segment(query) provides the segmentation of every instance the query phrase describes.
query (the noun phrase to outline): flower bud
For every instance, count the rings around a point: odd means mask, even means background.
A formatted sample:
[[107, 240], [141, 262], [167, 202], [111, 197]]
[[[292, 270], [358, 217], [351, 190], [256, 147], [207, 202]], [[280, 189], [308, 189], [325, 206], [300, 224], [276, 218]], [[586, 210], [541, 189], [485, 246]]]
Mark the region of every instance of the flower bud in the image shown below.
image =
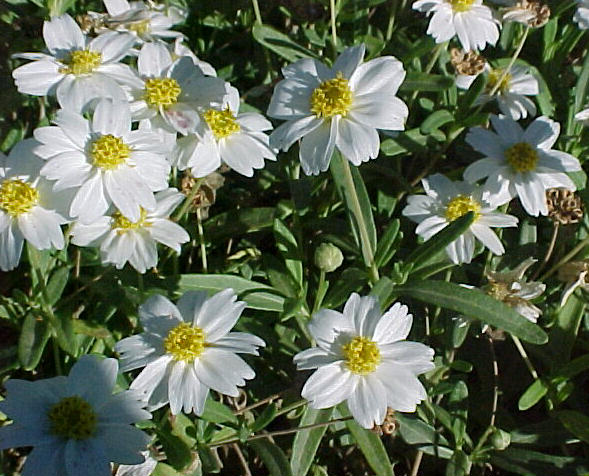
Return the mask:
[[500, 450], [504, 450], [510, 445], [511, 439], [510, 434], [500, 429], [496, 428], [491, 436], [491, 443], [495, 449]]
[[329, 273], [334, 271], [341, 266], [343, 259], [343, 255], [340, 249], [336, 246], [330, 243], [321, 243], [315, 251], [314, 260], [317, 267], [324, 272]]

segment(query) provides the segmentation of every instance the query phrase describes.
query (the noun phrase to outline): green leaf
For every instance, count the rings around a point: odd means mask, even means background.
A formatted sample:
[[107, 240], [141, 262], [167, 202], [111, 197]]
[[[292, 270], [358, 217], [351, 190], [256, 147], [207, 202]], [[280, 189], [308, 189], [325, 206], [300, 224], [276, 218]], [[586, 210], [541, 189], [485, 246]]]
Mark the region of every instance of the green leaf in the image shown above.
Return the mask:
[[431, 426], [417, 418], [408, 416], [398, 413], [395, 417], [399, 423], [399, 433], [402, 439], [407, 443], [414, 446], [421, 451], [429, 455], [445, 459], [450, 459], [454, 453], [448, 446], [449, 444], [445, 437], [438, 432]]
[[402, 92], [419, 91], [430, 91], [434, 92], [447, 90], [453, 86], [455, 82], [455, 77], [417, 72], [409, 72], [398, 90]]
[[456, 449], [446, 468], [445, 476], [462, 476], [470, 474], [472, 464], [469, 457], [461, 449]]
[[464, 116], [469, 115], [469, 111], [476, 99], [481, 95], [485, 88], [487, 81], [486, 74], [479, 74], [475, 80], [463, 96], [460, 102], [460, 115], [461, 119]]
[[422, 123], [420, 127], [420, 131], [424, 134], [428, 134], [446, 124], [454, 121], [454, 115], [446, 109], [442, 109], [434, 112], [427, 117]]
[[249, 208], [222, 213], [208, 219], [203, 226], [206, 239], [212, 241], [240, 236], [249, 233], [272, 228], [276, 212], [275, 207], [261, 207], [259, 208]]
[[154, 470], [152, 474], [152, 476], [183, 476], [179, 473], [173, 468], [165, 463], [159, 462]]
[[69, 267], [62, 267], [53, 272], [50, 278], [46, 288], [48, 301], [47, 304], [52, 307], [61, 297], [66, 286], [69, 278]]
[[191, 290], [205, 290], [211, 293], [215, 293], [228, 288], [232, 288], [237, 293], [241, 299], [245, 300], [250, 308], [267, 311], [282, 312], [284, 307], [284, 297], [277, 293], [275, 289], [267, 285], [246, 279], [238, 276], [218, 274], [214, 275], [204, 274], [187, 274], [181, 275], [178, 284], [178, 291], [181, 293]]
[[527, 410], [535, 405], [547, 394], [548, 388], [542, 380], [538, 379], [533, 382], [521, 396], [518, 402], [518, 406], [519, 410], [523, 411]]
[[54, 323], [54, 330], [57, 341], [60, 347], [66, 352], [75, 357], [78, 353], [78, 343], [75, 334], [73, 324], [74, 320], [70, 312], [59, 312], [55, 314], [57, 318]]
[[455, 220], [442, 230], [427, 241], [418, 246], [408, 257], [406, 263], [413, 263], [412, 273], [431, 263], [436, 256], [445, 251], [446, 246], [452, 243], [468, 229], [474, 221], [476, 217], [474, 212], [468, 212], [467, 214]]
[[537, 344], [545, 344], [549, 338], [542, 329], [522, 316], [512, 308], [476, 289], [469, 289], [453, 283], [442, 281], [426, 280], [417, 282], [413, 281], [395, 288], [395, 294], [409, 296], [424, 302], [455, 311], [510, 333], [530, 343]]
[[[347, 174], [344, 168], [346, 159], [336, 150], [331, 160], [330, 167], [336, 186], [340, 196], [345, 202], [349, 217], [352, 224], [352, 229], [358, 246], [362, 248], [363, 257], [366, 265], [370, 267], [373, 256], [369, 256], [368, 251], [361, 244], [360, 234], [362, 222], [368, 236], [369, 245], [374, 255], [377, 244], [377, 235], [369, 197], [362, 177], [357, 167], [348, 165], [351, 173], [356, 195], [350, 194], [348, 188], [347, 182], [345, 178]], [[356, 196], [359, 202], [360, 216], [356, 216], [356, 209], [355, 204]]]
[[586, 443], [589, 443], [589, 417], [586, 415], [576, 411], [563, 410], [556, 413], [557, 416], [565, 427], [573, 434]]
[[574, 345], [579, 328], [586, 306], [585, 302], [579, 298], [574, 294], [570, 295], [565, 304], [557, 311], [554, 325], [549, 332], [549, 347], [552, 352], [554, 362], [557, 367], [569, 361], [573, 345]]
[[30, 312], [26, 315], [22, 324], [21, 332], [18, 345], [18, 357], [23, 369], [29, 371], [36, 368], [40, 360], [51, 333], [50, 327], [43, 318]]
[[271, 476], [292, 476], [290, 465], [283, 451], [275, 444], [266, 439], [259, 439], [248, 442], [248, 445], [252, 447], [260, 457], [268, 470]]
[[254, 39], [267, 48], [282, 57], [291, 62], [294, 62], [302, 58], [311, 57], [317, 57], [311, 51], [299, 45], [286, 35], [269, 26], [256, 24], [253, 28], [252, 32]]
[[273, 229], [278, 248], [285, 260], [285, 264], [300, 289], [303, 285], [303, 268], [301, 258], [301, 254], [296, 239], [289, 229], [285, 225], [281, 220], [275, 218]]
[[[361, 427], [352, 419], [345, 422], [346, 426], [364, 455], [368, 463], [377, 476], [394, 476], [393, 467], [390, 461], [386, 450], [379, 436], [371, 431]], [[337, 408], [342, 417], [350, 416], [349, 410], [345, 404], [340, 404]]]
[[396, 218], [391, 221], [382, 235], [375, 252], [374, 261], [379, 268], [385, 266], [392, 258], [396, 254], [398, 244], [403, 235], [399, 232], [400, 224], [400, 220]]
[[277, 408], [275, 403], [270, 403], [255, 420], [250, 427], [250, 432], [254, 433], [258, 432], [264, 428], [273, 421], [276, 415]]
[[328, 308], [335, 308], [347, 300], [350, 294], [358, 291], [366, 284], [367, 278], [366, 272], [360, 268], [351, 267], [344, 270], [338, 279], [330, 283], [328, 291], [323, 303], [323, 307]]
[[453, 390], [450, 393], [448, 399], [448, 409], [453, 416], [452, 429], [456, 444], [457, 447], [462, 447], [466, 433], [466, 428], [468, 405], [468, 388], [465, 382], [460, 380], [455, 383]]
[[238, 420], [230, 408], [223, 404], [213, 399], [209, 396], [206, 401], [204, 411], [200, 417], [204, 420], [214, 423], [224, 423], [228, 422], [236, 424], [238, 423]]
[[163, 428], [156, 431], [158, 438], [161, 443], [167, 458], [167, 462], [176, 470], [181, 470], [191, 465], [193, 461], [193, 457], [191, 449], [181, 438], [173, 434], [169, 422], [166, 422]]
[[[327, 429], [327, 425], [320, 427], [298, 431], [294, 439], [290, 461], [293, 476], [306, 476], [312, 464], [321, 441]], [[303, 426], [315, 424], [324, 423], [330, 420], [333, 414], [333, 408], [320, 410], [316, 410], [307, 406], [298, 425]]]

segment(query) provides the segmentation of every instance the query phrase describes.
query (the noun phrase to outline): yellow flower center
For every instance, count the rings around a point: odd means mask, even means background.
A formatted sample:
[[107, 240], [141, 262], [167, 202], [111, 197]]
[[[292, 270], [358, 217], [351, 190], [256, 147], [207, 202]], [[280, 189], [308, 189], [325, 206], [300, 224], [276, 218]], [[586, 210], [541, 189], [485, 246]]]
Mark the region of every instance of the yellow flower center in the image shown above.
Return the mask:
[[171, 78], [153, 78], [145, 80], [145, 89], [146, 89], [144, 97], [148, 105], [152, 107], [166, 107], [175, 104], [181, 92], [181, 88], [176, 80]]
[[16, 179], [4, 180], [0, 186], [0, 208], [10, 215], [15, 217], [21, 214], [29, 212], [38, 202], [39, 198], [39, 194], [38, 190], [22, 180]]
[[90, 404], [78, 395], [64, 398], [50, 408], [47, 415], [50, 423], [50, 431], [54, 434], [67, 439], [83, 440], [91, 437], [95, 433], [97, 422], [97, 416]]
[[448, 0], [451, 5], [454, 12], [464, 12], [470, 10], [474, 1], [475, 0]]
[[360, 375], [366, 375], [374, 372], [381, 361], [380, 352], [376, 343], [365, 337], [358, 336], [353, 339], [342, 347], [343, 354], [346, 360], [346, 365], [351, 372]]
[[91, 155], [93, 159], [93, 165], [106, 170], [112, 170], [117, 168], [129, 158], [130, 154], [130, 148], [125, 144], [121, 138], [108, 134], [100, 137], [94, 141], [91, 147]]
[[463, 216], [471, 211], [475, 213], [475, 219], [479, 217], [480, 213], [480, 204], [468, 196], [463, 195], [459, 195], [455, 197], [447, 204], [445, 214], [447, 221], [453, 221]]
[[182, 322], [170, 331], [164, 341], [164, 347], [167, 353], [171, 354], [175, 360], [191, 363], [202, 354], [206, 346], [204, 331], [200, 328], [191, 326], [186, 322]]
[[523, 173], [531, 171], [535, 169], [539, 158], [538, 154], [534, 148], [525, 142], [521, 142], [515, 144], [504, 151], [505, 158], [511, 167], [517, 172]]
[[228, 106], [226, 109], [220, 111], [215, 109], [208, 109], [204, 114], [204, 118], [217, 140], [225, 138], [241, 130], [240, 125], [236, 122], [235, 117]]
[[502, 94], [508, 92], [510, 83], [512, 76], [508, 73], [504, 76], [500, 83], [498, 82], [505, 71], [502, 69], [492, 69], [488, 75], [486, 88], [488, 92], [493, 89], [499, 84], [497, 91]]
[[147, 211], [141, 207], [140, 214], [140, 219], [136, 222], [132, 222], [119, 211], [115, 212], [112, 216], [111, 229], [116, 230], [118, 234], [123, 234], [131, 230], [136, 230], [142, 228], [148, 227], [152, 225], [152, 223], [146, 220], [147, 216]]
[[136, 32], [137, 34], [142, 35], [150, 31], [150, 19], [146, 19], [135, 22], [131, 23], [128, 27], [129, 30], [132, 31]]
[[310, 110], [318, 118], [331, 118], [337, 115], [346, 116], [351, 106], [353, 94], [349, 86], [348, 80], [344, 78], [340, 71], [335, 78], [322, 82], [320, 86], [313, 91], [310, 98]]
[[59, 69], [59, 72], [63, 74], [72, 74], [77, 75], [88, 74], [94, 71], [98, 67], [99, 67], [102, 61], [102, 56], [100, 52], [85, 50], [75, 50], [70, 53], [68, 59], [64, 62], [67, 66]]

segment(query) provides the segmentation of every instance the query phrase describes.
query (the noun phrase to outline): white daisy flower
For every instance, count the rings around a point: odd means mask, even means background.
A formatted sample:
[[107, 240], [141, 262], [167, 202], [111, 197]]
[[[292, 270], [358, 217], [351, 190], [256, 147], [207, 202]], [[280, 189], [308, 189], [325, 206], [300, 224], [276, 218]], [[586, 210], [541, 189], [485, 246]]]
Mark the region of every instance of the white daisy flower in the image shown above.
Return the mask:
[[576, 121], [582, 122], [585, 125], [589, 124], [589, 108], [577, 112], [574, 117]]
[[142, 79], [141, 86], [131, 91], [134, 101], [130, 104], [133, 118], [139, 120], [149, 120], [151, 129], [170, 133], [175, 140], [177, 131], [184, 135], [195, 131], [200, 121], [199, 115], [195, 108], [199, 98], [204, 97], [220, 106], [227, 92], [226, 83], [222, 80], [217, 78], [204, 76], [203, 72], [196, 66], [191, 58], [181, 58], [174, 62], [166, 45], [160, 42], [145, 43], [139, 54], [137, 63], [139, 74]]
[[427, 195], [410, 195], [407, 200], [408, 204], [401, 213], [420, 225], [416, 229], [417, 234], [428, 240], [447, 226], [453, 221], [472, 211], [475, 215], [475, 220], [467, 231], [445, 248], [446, 252], [451, 261], [456, 264], [463, 263], [470, 263], [474, 255], [475, 239], [479, 241], [496, 255], [501, 255], [505, 251], [503, 245], [491, 227], [512, 227], [517, 226], [517, 218], [510, 215], [495, 212], [497, 207], [509, 201], [510, 197], [505, 195], [495, 195], [481, 187], [465, 182], [453, 182], [443, 175], [435, 174], [421, 181]]
[[70, 215], [88, 223], [103, 215], [112, 203], [131, 221], [137, 222], [141, 216], [141, 209], [154, 210], [156, 203], [153, 192], [168, 188], [169, 164], [164, 156], [165, 147], [158, 134], [151, 131], [131, 130], [131, 115], [128, 104], [103, 98], [97, 105], [91, 121], [87, 120], [80, 114], [64, 109], [58, 111], [54, 126], [38, 128], [34, 132], [35, 138], [42, 143], [34, 152], [47, 161], [40, 173], [47, 178], [55, 181], [54, 190], [77, 189], [70, 208]]
[[[251, 177], [256, 169], [264, 168], [264, 159], [271, 160], [276, 160], [275, 152], [270, 148], [268, 136], [264, 132], [272, 129], [272, 124], [261, 114], [251, 112], [247, 113], [239, 113], [240, 99], [236, 88], [228, 85], [226, 98], [220, 108], [209, 105], [205, 107], [199, 106], [203, 119], [195, 134], [180, 138], [177, 142], [174, 154], [174, 163], [181, 171], [190, 167], [193, 177], [204, 177], [212, 173], [224, 163], [240, 174]], [[216, 78], [205, 78], [211, 80], [216, 80]]]
[[18, 265], [25, 240], [37, 249], [41, 250], [53, 248], [60, 249], [64, 248], [64, 239], [61, 226], [69, 221], [65, 212], [69, 206], [70, 197], [63, 193], [57, 194], [52, 190], [52, 185], [39, 174], [43, 162], [32, 151], [40, 144], [32, 139], [27, 139], [15, 145], [7, 158], [0, 152], [0, 268], [4, 271], [12, 270]]
[[153, 458], [147, 450], [141, 453], [145, 458], [145, 462], [137, 465], [119, 465], [115, 474], [115, 476], [151, 476], [155, 469], [157, 465], [158, 461]]
[[14, 379], [6, 380], [7, 398], [0, 403], [0, 410], [13, 420], [12, 424], [0, 428], [0, 449], [33, 445], [33, 451], [27, 456], [22, 475], [65, 476], [103, 476], [111, 474], [110, 463], [139, 464], [145, 460], [141, 453], [150, 441], [150, 437], [132, 425], [137, 422], [151, 418], [151, 414], [143, 409], [145, 402], [140, 400], [141, 395], [137, 392], [125, 391], [112, 395], [117, 376], [118, 364], [116, 360], [109, 358], [102, 360], [85, 354], [72, 368], [68, 377], [62, 376], [32, 382]]
[[209, 63], [199, 59], [194, 52], [183, 43], [183, 38], [176, 38], [173, 45], [169, 45], [171, 54], [174, 60], [186, 56], [192, 59], [194, 64], [207, 76], [211, 76], [216, 77], [217, 75], [215, 68]]
[[188, 13], [176, 7], [169, 7], [167, 14], [164, 5], [160, 5], [150, 2], [149, 5], [141, 1], [128, 2], [127, 0], [104, 0], [104, 4], [107, 10], [108, 15], [105, 21], [108, 26], [119, 31], [130, 32], [137, 36], [138, 40], [148, 42], [157, 39], [174, 38], [183, 37], [182, 33], [170, 29], [173, 25], [182, 21], [186, 18]]
[[362, 63], [366, 47], [362, 44], [345, 50], [330, 68], [318, 61], [311, 59], [302, 59], [282, 69], [285, 78], [275, 88], [268, 111], [270, 117], [288, 121], [273, 132], [270, 139], [270, 146], [287, 151], [293, 143], [302, 138], [299, 151], [299, 156], [303, 170], [308, 175], [314, 175], [327, 170], [335, 146], [354, 165], [376, 158], [379, 152], [380, 141], [377, 129], [396, 131], [403, 130], [408, 113], [407, 105], [395, 96], [406, 75], [402, 63], [392, 56], [381, 57]]
[[354, 292], [346, 303], [342, 313], [324, 308], [315, 314], [308, 327], [318, 346], [303, 351], [294, 356], [294, 360], [299, 370], [317, 369], [306, 382], [302, 390], [302, 395], [314, 409], [328, 408], [345, 401], [355, 420], [364, 428], [372, 428], [383, 423], [388, 408], [403, 412], [414, 412], [418, 403], [428, 396], [417, 376], [435, 368], [432, 359], [434, 350], [422, 343], [406, 341], [412, 325], [412, 315], [408, 313], [408, 307], [396, 302], [383, 316], [377, 299], [372, 296], [361, 297]]
[[573, 17], [573, 21], [577, 23], [578, 27], [581, 29], [589, 29], [589, 0], [576, 0], [577, 5], [577, 9]]
[[[505, 69], [497, 68], [492, 68], [487, 63], [483, 72], [487, 77], [487, 82], [485, 90], [475, 101], [475, 105], [483, 104], [496, 98], [498, 103], [499, 108], [502, 113], [514, 120], [524, 119], [529, 115], [533, 117], [536, 113], [536, 107], [533, 101], [526, 96], [534, 96], [539, 94], [539, 84], [537, 79], [530, 73], [528, 68], [517, 65], [512, 66], [507, 74], [502, 80], [501, 78]], [[457, 88], [468, 89], [477, 77], [477, 75], [458, 75], [456, 79]], [[493, 97], [488, 94], [497, 86], [500, 78], [501, 82]]]
[[50, 54], [38, 53], [20, 54], [15, 56], [35, 61], [16, 68], [12, 74], [19, 92], [39, 96], [56, 95], [61, 107], [75, 111], [82, 111], [93, 99], [106, 97], [123, 101], [127, 100], [124, 87], [136, 85], [139, 81], [132, 69], [119, 61], [127, 55], [135, 40], [132, 35], [114, 32], [109, 32], [91, 40], [85, 36], [78, 25], [68, 14], [44, 22], [43, 35]]
[[491, 122], [496, 132], [478, 127], [470, 130], [465, 140], [476, 150], [487, 156], [468, 166], [463, 177], [471, 183], [487, 177], [486, 188], [495, 193], [507, 193], [511, 198], [518, 196], [523, 207], [528, 214], [535, 216], [548, 214], [545, 191], [550, 188], [565, 188], [572, 191], [577, 190], [574, 183], [565, 172], [581, 171], [579, 160], [568, 153], [551, 149], [560, 134], [560, 125], [545, 116], [536, 119], [524, 130], [518, 123], [507, 117], [501, 116], [491, 116]]
[[474, 50], [483, 50], [487, 43], [494, 46], [499, 38], [499, 21], [494, 18], [493, 10], [482, 4], [482, 0], [420, 0], [413, 3], [412, 9], [432, 15], [427, 32], [434, 37], [436, 43], [442, 43], [448, 41], [457, 35], [462, 46], [465, 51]]
[[115, 265], [117, 269], [121, 269], [128, 262], [140, 273], [144, 273], [148, 269], [156, 267], [158, 259], [157, 243], [162, 243], [180, 254], [182, 244], [190, 240], [188, 233], [180, 226], [168, 218], [172, 212], [185, 196], [173, 188], [155, 194], [156, 202], [156, 208], [152, 211], [141, 209], [140, 219], [134, 222], [128, 219], [119, 211], [109, 216], [101, 216], [90, 223], [76, 222], [71, 229], [72, 243], [79, 246], [100, 247], [102, 263]]
[[131, 388], [145, 393], [149, 400], [148, 408], [154, 410], [169, 402], [172, 414], [195, 412], [198, 416], [202, 414], [209, 389], [234, 397], [238, 395], [238, 386], [245, 386], [245, 381], [254, 378], [255, 373], [236, 353], [258, 354], [258, 347], [265, 345], [263, 340], [249, 333], [229, 332], [234, 326], [246, 306], [246, 302], [236, 301], [237, 297], [232, 289], [226, 289], [209, 298], [204, 291], [189, 291], [182, 296], [176, 305], [161, 295], [153, 295], [139, 309], [139, 316], [145, 332], [119, 341], [114, 348], [120, 353], [123, 371], [145, 367], [132, 383]]

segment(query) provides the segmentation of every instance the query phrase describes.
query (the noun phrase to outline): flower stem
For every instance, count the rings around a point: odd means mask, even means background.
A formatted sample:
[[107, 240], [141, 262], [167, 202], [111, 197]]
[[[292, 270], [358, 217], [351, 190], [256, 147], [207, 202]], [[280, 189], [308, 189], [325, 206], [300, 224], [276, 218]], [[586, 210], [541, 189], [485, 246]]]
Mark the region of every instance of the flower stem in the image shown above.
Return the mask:
[[360, 236], [361, 248], [365, 263], [369, 269], [370, 280], [374, 285], [379, 279], [379, 274], [378, 269], [374, 261], [374, 252], [370, 241], [366, 224], [361, 208], [360, 203], [351, 172], [350, 166], [347, 159], [341, 157], [341, 161], [344, 174], [344, 191], [348, 196], [350, 200], [345, 202], [350, 204], [351, 212], [356, 221]]
[[562, 266], [567, 263], [589, 244], [589, 236], [583, 240], [574, 248], [567, 254], [555, 265], [540, 278], [540, 281], [544, 281], [553, 274]]
[[199, 239], [200, 248], [201, 254], [201, 261], [202, 265], [203, 273], [207, 273], [208, 271], [206, 245], [204, 237], [204, 232], [203, 228], [202, 223], [201, 209], [199, 207], [196, 211], [197, 221], [197, 228]]
[[550, 242], [545, 256], [541, 264], [534, 274], [530, 279], [530, 281], [534, 281], [547, 264], [551, 257], [554, 249], [558, 234], [559, 228], [559, 223], [555, 221], [553, 224], [553, 230]]
[[190, 207], [200, 188], [201, 183], [204, 181], [204, 177], [202, 178], [196, 178], [195, 182], [181, 207], [178, 211], [173, 217], [173, 221], [179, 222], [183, 217], [186, 213]]
[[256, 19], [256, 23], [260, 25], [262, 25], [262, 19], [260, 10], [259, 5], [257, 0], [252, 0], [252, 4], [254, 12]]
[[531, 27], [527, 25], [521, 40], [508, 65], [503, 71], [501, 75], [492, 89], [490, 91], [488, 95], [492, 97], [498, 90], [511, 69], [522, 50]]
[[336, 19], [336, 15], [335, 0], [330, 0], [330, 12], [331, 28], [332, 40], [334, 51], [334, 53], [337, 49], [337, 36]]
[[538, 380], [539, 378], [538, 374], [527, 354], [519, 338], [513, 335], [510, 335], [525, 364], [528, 369], [534, 380]]

